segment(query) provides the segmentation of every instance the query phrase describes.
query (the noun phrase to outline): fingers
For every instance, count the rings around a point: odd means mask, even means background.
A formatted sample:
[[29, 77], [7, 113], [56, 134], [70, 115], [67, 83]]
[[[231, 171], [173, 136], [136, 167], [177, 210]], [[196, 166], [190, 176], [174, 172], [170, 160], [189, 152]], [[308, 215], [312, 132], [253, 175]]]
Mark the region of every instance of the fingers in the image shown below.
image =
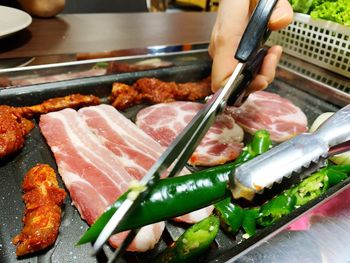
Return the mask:
[[269, 28], [272, 30], [277, 30], [281, 29], [285, 27], [292, 22], [293, 16], [293, 11], [291, 6], [288, 1], [289, 0], [279, 0], [271, 16], [269, 24]]
[[260, 71], [259, 73], [252, 82], [248, 90], [249, 93], [260, 90], [264, 89], [272, 82], [275, 77], [275, 73], [277, 65], [282, 53], [282, 47], [278, 46], [274, 46], [269, 49], [268, 53], [265, 57]]
[[[235, 53], [246, 26], [249, 20], [251, 10], [255, 5], [257, 0], [244, 1], [232, 0], [221, 0], [217, 16], [217, 19], [212, 32], [209, 48], [209, 53], [213, 59], [212, 72], [212, 91], [214, 92], [220, 88], [236, 67], [237, 62], [234, 58]], [[281, 49], [276, 47], [270, 50], [269, 53], [265, 59], [262, 71], [252, 83], [252, 89], [261, 89], [266, 87], [272, 80], [274, 76], [276, 67], [280, 56]], [[293, 16], [293, 12], [288, 0], [279, 0], [272, 14], [269, 24], [269, 28], [272, 30], [278, 30], [288, 25], [292, 20]]]
[[220, 3], [216, 22], [212, 33], [210, 46], [209, 48], [209, 52], [213, 59], [212, 74], [212, 90], [215, 91], [220, 87], [222, 81], [230, 75], [234, 69], [237, 63], [234, 59], [235, 52], [237, 48], [242, 35], [249, 19], [249, 1], [245, 0], [243, 1], [221, 0]]

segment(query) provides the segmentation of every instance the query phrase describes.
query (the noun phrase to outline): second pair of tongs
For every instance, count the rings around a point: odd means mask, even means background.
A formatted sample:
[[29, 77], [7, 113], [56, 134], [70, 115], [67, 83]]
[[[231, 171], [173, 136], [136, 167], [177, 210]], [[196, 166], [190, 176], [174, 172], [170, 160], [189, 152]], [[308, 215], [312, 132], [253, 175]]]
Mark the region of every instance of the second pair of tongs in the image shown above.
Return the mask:
[[[277, 0], [260, 0], [252, 15], [238, 47], [235, 57], [239, 62], [236, 68], [223, 88], [219, 89], [168, 148], [151, 168], [140, 182], [140, 191], [133, 191], [114, 214], [102, 231], [94, 244], [94, 248], [95, 252], [99, 251], [121, 222], [128, 220], [134, 210], [149, 194], [153, 187], [158, 181], [161, 175], [171, 169], [168, 174], [168, 177], [177, 175], [182, 169], [195, 149], [214, 121], [217, 115], [223, 111], [229, 100], [233, 104], [242, 98], [248, 85], [250, 80], [257, 74], [267, 50], [260, 49], [266, 39], [268, 23], [273, 9], [276, 4]], [[116, 260], [125, 250], [137, 233], [137, 230], [131, 230], [128, 235], [113, 257], [110, 261]]]
[[[232, 192], [234, 199], [243, 198], [251, 200], [257, 195], [263, 193], [265, 189], [273, 187], [273, 185], [291, 177], [295, 181], [299, 180], [317, 170], [326, 164], [325, 160], [330, 156], [336, 154], [349, 150], [350, 140], [350, 105], [347, 105], [336, 113], [325, 122], [313, 133], [307, 133], [301, 134], [285, 142], [278, 145], [267, 152], [240, 166], [233, 172], [230, 178]], [[307, 169], [307, 173], [303, 172]]]

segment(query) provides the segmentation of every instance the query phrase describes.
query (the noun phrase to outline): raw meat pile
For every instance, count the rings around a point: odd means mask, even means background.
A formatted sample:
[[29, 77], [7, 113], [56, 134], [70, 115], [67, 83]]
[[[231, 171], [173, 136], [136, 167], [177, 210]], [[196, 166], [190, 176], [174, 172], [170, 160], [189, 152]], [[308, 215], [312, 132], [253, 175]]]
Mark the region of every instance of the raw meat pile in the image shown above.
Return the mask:
[[[141, 129], [111, 106], [103, 105], [82, 108], [78, 111], [67, 109], [42, 115], [40, 119], [40, 127], [55, 157], [60, 173], [74, 203], [83, 218], [91, 225], [101, 215], [103, 211], [128, 189], [129, 184], [133, 180], [142, 178], [164, 150], [190, 121], [193, 117], [204, 105], [192, 102], [173, 102], [158, 104], [140, 111], [137, 117], [137, 124]], [[218, 165], [234, 159], [238, 156], [242, 149], [243, 131], [241, 127], [235, 123], [234, 117], [248, 132], [254, 132], [259, 129], [265, 129], [269, 131], [273, 139], [278, 141], [287, 139], [307, 129], [306, 117], [301, 110], [288, 101], [274, 94], [266, 92], [258, 92], [251, 95], [241, 108], [230, 108], [218, 118], [192, 156], [189, 161], [193, 165]], [[163, 221], [158, 223], [143, 227], [129, 247], [128, 251], [145, 251], [154, 247], [160, 238], [165, 225]], [[208, 216], [214, 210], [212, 206], [176, 218], [176, 220], [191, 223], [196, 222]], [[117, 247], [127, 232], [123, 232], [111, 237], [110, 242], [112, 246]], [[183, 173], [190, 173], [184, 169]]]
[[[59, 172], [69, 192], [74, 204], [78, 209], [82, 217], [91, 225], [105, 209], [127, 190], [130, 182], [143, 176], [147, 170], [158, 158], [163, 151], [162, 147], [111, 106], [105, 105], [84, 108], [78, 111], [67, 109], [40, 116], [40, 127], [55, 157]], [[143, 227], [127, 250], [132, 251], [145, 251], [154, 247], [161, 235], [164, 228], [164, 221]], [[214, 207], [208, 207], [191, 213], [191, 216], [185, 215], [182, 221], [193, 220], [192, 223], [207, 217], [212, 211]], [[126, 233], [120, 233], [110, 239], [112, 246], [117, 247], [122, 240], [121, 236]], [[135, 158], [129, 158], [132, 154]]]

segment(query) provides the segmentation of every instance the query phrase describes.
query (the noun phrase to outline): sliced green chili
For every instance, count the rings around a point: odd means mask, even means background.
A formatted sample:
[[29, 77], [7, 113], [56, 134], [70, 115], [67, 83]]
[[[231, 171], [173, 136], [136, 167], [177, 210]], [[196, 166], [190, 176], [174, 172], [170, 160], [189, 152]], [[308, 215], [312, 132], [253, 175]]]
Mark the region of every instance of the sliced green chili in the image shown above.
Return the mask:
[[293, 195], [289, 196], [289, 195], [282, 194], [272, 199], [263, 205], [261, 206], [258, 221], [257, 219], [258, 224], [265, 227], [270, 225], [274, 223], [284, 216], [288, 214], [292, 211], [294, 210], [296, 203], [297, 198]]
[[216, 213], [217, 213], [220, 218], [221, 222], [221, 224], [225, 230], [231, 233], [232, 234], [234, 234], [241, 228], [244, 217], [244, 213], [243, 209], [239, 206], [232, 203], [231, 202], [231, 198], [229, 197], [215, 204]]
[[245, 236], [243, 237], [247, 237], [247, 238], [252, 236], [255, 235], [256, 231], [256, 221], [259, 215], [259, 208], [252, 208], [250, 209], [245, 209], [244, 211], [244, 215], [242, 225], [243, 230], [245, 231]]
[[218, 232], [219, 226], [219, 220], [216, 216], [211, 216], [195, 224], [189, 228], [170, 246], [166, 249], [159, 255], [156, 258], [153, 262], [160, 263], [165, 263], [178, 262], [176, 263], [193, 262], [198, 257], [205, 251], [206, 251], [214, 240]]

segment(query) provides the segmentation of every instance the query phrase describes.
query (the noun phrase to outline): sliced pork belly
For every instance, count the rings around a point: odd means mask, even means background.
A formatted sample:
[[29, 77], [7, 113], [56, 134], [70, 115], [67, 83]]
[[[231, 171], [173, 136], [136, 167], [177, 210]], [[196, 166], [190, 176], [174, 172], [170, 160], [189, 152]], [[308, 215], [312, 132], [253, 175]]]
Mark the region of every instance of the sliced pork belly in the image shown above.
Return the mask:
[[[203, 104], [192, 102], [188, 102], [178, 101], [180, 102], [163, 103], [154, 105], [141, 110], [137, 115], [136, 125], [165, 147], [169, 146], [176, 137], [192, 119], [195, 115], [203, 106]], [[241, 127], [236, 124], [232, 116], [227, 114], [221, 114], [205, 136], [200, 144], [189, 159], [189, 164], [193, 165], [210, 166], [219, 165], [236, 158], [240, 153], [242, 149], [243, 131]]]
[[307, 131], [307, 118], [300, 108], [299, 108], [287, 99], [283, 98], [276, 94], [264, 91], [260, 91], [250, 94], [249, 96], [240, 108], [228, 107], [226, 111], [231, 113], [237, 123], [243, 127], [245, 131], [253, 134], [260, 129], [264, 129], [269, 132], [273, 141], [281, 142], [289, 139], [300, 133]]
[[[153, 224], [142, 227], [131, 244], [129, 245], [128, 250], [129, 251], [135, 252], [146, 251], [151, 249], [155, 246], [154, 245], [158, 243], [159, 239], [163, 232], [165, 227], [165, 223], [164, 222], [160, 222], [160, 223]], [[115, 247], [119, 247], [128, 234], [128, 231], [125, 231], [112, 236], [110, 239], [110, 241]]]
[[[125, 169], [136, 179], [142, 178], [150, 167], [154, 164], [163, 152], [164, 148], [140, 129], [132, 122], [111, 106], [107, 105], [100, 105], [80, 109], [79, 113], [85, 120], [90, 129], [98, 136], [107, 148], [116, 154], [123, 163]], [[176, 218], [176, 220], [188, 223], [195, 223], [203, 219], [211, 214], [213, 210], [213, 206], [207, 207]], [[187, 169], [183, 169], [181, 175], [190, 173]]]
[[[88, 127], [85, 122], [74, 109], [66, 109], [61, 111], [42, 115], [40, 119], [40, 128], [48, 143], [55, 157], [59, 172], [64, 182], [70, 193], [72, 201], [88, 224], [92, 224], [102, 213], [111, 204], [123, 193], [127, 190], [130, 182], [133, 178], [124, 167], [124, 165], [115, 154], [106, 148], [100, 140]], [[148, 237], [143, 237], [141, 231], [130, 246], [130, 249], [153, 248], [160, 238], [162, 231], [157, 230], [165, 228], [164, 221], [156, 224], [157, 231], [148, 231]], [[118, 246], [115, 240], [119, 240], [118, 235], [123, 236], [121, 232], [111, 239], [111, 246]]]
[[132, 177], [136, 179], [141, 179], [160, 156], [164, 150], [162, 147], [146, 134], [136, 127], [137, 126], [111, 106], [107, 105], [101, 105], [94, 107], [87, 107], [83, 108], [78, 111], [80, 115], [86, 122], [90, 129], [100, 138], [104, 145], [116, 155], [122, 161], [124, 169], [127, 170]]

